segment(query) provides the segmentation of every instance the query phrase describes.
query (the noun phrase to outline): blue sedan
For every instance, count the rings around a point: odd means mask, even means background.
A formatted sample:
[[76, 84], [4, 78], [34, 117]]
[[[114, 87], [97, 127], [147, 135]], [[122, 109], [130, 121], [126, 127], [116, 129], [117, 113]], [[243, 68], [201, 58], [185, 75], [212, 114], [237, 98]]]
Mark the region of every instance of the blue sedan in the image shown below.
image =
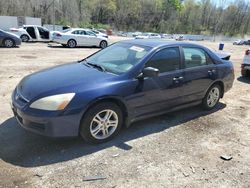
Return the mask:
[[80, 61], [51, 68], [30, 75], [22, 79], [13, 92], [12, 97], [12, 109], [17, 120], [22, 127], [28, 130], [45, 136], [56, 137], [81, 136], [87, 141], [93, 143], [99, 143], [107, 141], [116, 136], [123, 126], [128, 126], [134, 121], [162, 114], [171, 111], [196, 105], [200, 105], [207, 110], [215, 108], [221, 97], [233, 86], [234, 74], [233, 65], [225, 55], [218, 56], [207, 48], [199, 45], [181, 42], [168, 42], [160, 40], [129, 40], [116, 43]]

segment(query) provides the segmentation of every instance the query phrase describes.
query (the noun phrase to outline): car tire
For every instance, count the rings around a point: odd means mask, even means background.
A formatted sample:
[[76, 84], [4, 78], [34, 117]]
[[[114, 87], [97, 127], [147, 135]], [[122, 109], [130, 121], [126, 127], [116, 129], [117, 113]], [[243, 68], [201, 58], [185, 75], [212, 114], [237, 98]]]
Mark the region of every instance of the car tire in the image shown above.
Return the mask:
[[244, 77], [246, 77], [250, 74], [247, 73], [250, 73], [246, 70], [242, 69], [241, 71], [241, 75]]
[[29, 36], [24, 34], [25, 35], [21, 35], [20, 38], [22, 41], [23, 42], [28, 42], [29, 40]]
[[87, 142], [90, 143], [97, 144], [106, 142], [110, 140], [119, 133], [123, 123], [123, 115], [122, 111], [119, 106], [118, 106], [114, 103], [108, 102], [104, 102], [96, 105], [90, 108], [86, 113], [81, 121], [80, 132], [81, 137]]
[[13, 39], [8, 38], [4, 40], [3, 43], [6, 48], [11, 48], [15, 46], [15, 43]]
[[67, 46], [70, 48], [75, 48], [77, 46], [77, 42], [73, 39], [71, 39], [67, 42]]
[[207, 110], [211, 110], [216, 107], [219, 102], [220, 98], [221, 98], [221, 94], [222, 90], [220, 85], [216, 84], [215, 84], [211, 86], [207, 92], [204, 98], [203, 97], [202, 105], [203, 109]]
[[100, 48], [104, 49], [105, 48], [109, 45], [108, 44], [106, 41], [101, 41], [100, 44]]

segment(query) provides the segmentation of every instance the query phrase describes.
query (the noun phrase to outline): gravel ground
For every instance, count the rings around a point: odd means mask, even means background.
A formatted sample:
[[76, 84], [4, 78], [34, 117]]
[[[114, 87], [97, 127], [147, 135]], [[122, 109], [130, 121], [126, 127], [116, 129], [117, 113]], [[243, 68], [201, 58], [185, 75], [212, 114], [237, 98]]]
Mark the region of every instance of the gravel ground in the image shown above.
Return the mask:
[[[10, 49], [0, 48], [0, 147], [0, 188], [15, 187], [98, 187], [106, 188], [119, 187], [234, 187], [250, 187], [250, 79], [240, 78], [240, 63], [243, 57], [245, 46], [234, 46], [228, 43], [225, 44], [225, 51], [231, 52], [235, 68], [236, 77], [233, 88], [226, 94], [217, 108], [210, 112], [202, 111], [199, 107], [195, 107], [134, 123], [130, 128], [122, 130], [121, 134], [113, 140], [107, 143], [99, 145], [90, 145], [83, 142], [80, 138], [62, 139], [49, 139], [27, 132], [21, 128], [13, 117], [9, 104], [11, 92], [23, 76], [48, 67], [81, 59], [98, 50], [98, 48], [85, 48], [67, 49], [55, 44], [39, 43], [27, 43], [18, 48]], [[85, 177], [98, 176], [107, 179], [92, 181], [83, 181]], [[215, 50], [219, 43], [205, 42], [199, 42]], [[234, 157], [229, 161], [221, 160], [220, 155], [228, 155]], [[121, 38], [111, 37], [111, 41], [117, 41]]]

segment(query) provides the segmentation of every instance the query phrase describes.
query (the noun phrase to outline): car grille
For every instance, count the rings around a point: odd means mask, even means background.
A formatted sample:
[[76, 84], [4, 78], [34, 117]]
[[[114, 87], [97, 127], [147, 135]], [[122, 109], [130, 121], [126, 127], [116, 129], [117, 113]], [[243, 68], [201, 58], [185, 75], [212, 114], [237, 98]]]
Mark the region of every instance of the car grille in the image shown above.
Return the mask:
[[21, 106], [25, 106], [28, 102], [29, 104], [29, 100], [26, 98], [16, 89], [14, 96], [14, 100]]

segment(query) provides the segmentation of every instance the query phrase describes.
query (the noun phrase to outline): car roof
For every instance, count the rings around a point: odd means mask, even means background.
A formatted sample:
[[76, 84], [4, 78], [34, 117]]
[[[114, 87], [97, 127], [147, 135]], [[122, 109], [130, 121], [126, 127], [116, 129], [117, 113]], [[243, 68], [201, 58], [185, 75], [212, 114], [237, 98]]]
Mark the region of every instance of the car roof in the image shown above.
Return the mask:
[[38, 25], [23, 25], [23, 27], [42, 27], [44, 26]]
[[130, 43], [130, 44], [146, 46], [154, 48], [166, 46], [177, 45], [187, 45], [205, 48], [202, 46], [194, 43], [188, 42], [174, 41], [170, 41], [162, 39], [134, 39], [132, 40], [125, 40], [120, 42], [125, 43]]
[[81, 28], [71, 28], [71, 30], [80, 30], [89, 31], [91, 29]]

